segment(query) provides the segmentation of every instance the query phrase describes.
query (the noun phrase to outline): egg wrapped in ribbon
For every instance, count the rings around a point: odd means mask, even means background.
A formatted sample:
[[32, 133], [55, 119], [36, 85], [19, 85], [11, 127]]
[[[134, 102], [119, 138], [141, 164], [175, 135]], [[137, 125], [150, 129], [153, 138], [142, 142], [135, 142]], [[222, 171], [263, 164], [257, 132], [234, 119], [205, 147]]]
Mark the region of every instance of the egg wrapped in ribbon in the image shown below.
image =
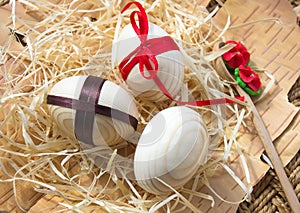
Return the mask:
[[[123, 12], [129, 8], [134, 3], [140, 11], [133, 11], [130, 16], [131, 23], [124, 27], [120, 33], [118, 40], [113, 45], [113, 56], [118, 65], [123, 78], [131, 89], [135, 96], [139, 96], [151, 101], [159, 101], [168, 99], [168, 95], [174, 97], [178, 94], [183, 84], [184, 72], [184, 63], [179, 48], [172, 38], [167, 33], [167, 32], [158, 26], [149, 22], [143, 7], [137, 2], [130, 2], [124, 7]], [[137, 13], [138, 21], [136, 21], [134, 17]], [[167, 96], [163, 94], [168, 92]]]
[[140, 138], [135, 152], [134, 161], [134, 172], [138, 185], [147, 191], [154, 194], [164, 194], [172, 191], [167, 185], [177, 189], [181, 187], [189, 181], [196, 172], [200, 165], [205, 164], [208, 151], [209, 137], [205, 123], [200, 114], [190, 108], [183, 106], [178, 106], [165, 109], [154, 116], [146, 126]]
[[99, 77], [89, 76], [73, 76], [62, 80], [55, 84], [50, 91], [47, 97], [47, 102], [51, 116], [62, 131], [69, 136], [87, 144], [96, 145], [106, 145], [110, 146], [116, 144], [122, 140], [131, 136], [135, 132], [137, 125], [138, 112], [133, 98], [126, 90], [112, 82]]

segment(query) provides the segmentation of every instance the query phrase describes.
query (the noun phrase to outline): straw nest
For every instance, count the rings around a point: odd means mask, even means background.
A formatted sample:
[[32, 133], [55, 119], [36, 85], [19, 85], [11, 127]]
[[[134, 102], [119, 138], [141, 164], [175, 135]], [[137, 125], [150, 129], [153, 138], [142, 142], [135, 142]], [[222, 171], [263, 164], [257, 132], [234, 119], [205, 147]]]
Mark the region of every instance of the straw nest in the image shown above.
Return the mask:
[[[199, 196], [213, 201], [212, 197], [202, 194], [197, 191], [211, 176], [218, 167], [222, 166], [229, 156], [237, 154], [243, 156], [244, 150], [240, 150], [236, 138], [240, 126], [247, 124], [242, 120], [251, 113], [244, 103], [202, 107], [192, 107], [203, 116], [207, 125], [211, 141], [207, 161], [197, 172], [193, 179], [182, 188], [168, 195], [158, 196], [147, 193], [133, 181], [115, 174], [114, 158], [118, 153], [129, 158], [133, 158], [135, 145], [124, 141], [113, 148], [107, 168], [98, 168], [86, 152], [105, 153], [98, 147], [82, 151], [77, 141], [64, 135], [50, 117], [46, 102], [47, 93], [56, 82], [68, 77], [78, 75], [93, 75], [111, 80], [130, 92], [120, 75], [116, 64], [112, 64], [112, 45], [117, 34], [129, 21], [129, 16], [119, 14], [125, 2], [120, 0], [78, 1], [63, 2], [58, 4], [47, 1], [26, 0], [20, 1], [27, 11], [36, 21], [29, 21], [19, 18], [12, 9], [12, 30], [16, 20], [23, 25], [22, 32], [26, 46], [20, 50], [13, 50], [9, 47], [16, 37], [12, 33], [1, 48], [0, 127], [1, 168], [11, 177], [0, 181], [7, 182], [28, 181], [34, 184], [36, 192], [55, 194], [63, 198], [65, 208], [79, 211], [100, 208], [107, 211], [115, 211], [142, 212], [155, 211], [161, 208], [172, 210], [181, 207], [197, 211], [190, 201], [193, 196]], [[176, 98], [184, 101], [223, 98], [234, 99], [235, 92], [230, 86], [235, 83], [225, 81], [220, 78], [212, 65], [212, 61], [226, 51], [212, 52], [215, 43], [224, 40], [223, 35], [229, 26], [229, 18], [226, 26], [218, 26], [211, 20], [216, 10], [210, 13], [203, 7], [198, 5], [196, 0], [188, 1], [157, 0], [141, 2], [147, 12], [149, 21], [158, 25], [167, 31], [181, 46], [185, 64], [185, 77], [181, 92]], [[153, 103], [136, 97], [136, 103], [140, 114], [138, 132], [142, 131], [152, 117], [160, 111], [177, 104], [171, 101]], [[245, 173], [248, 167], [244, 161]], [[251, 190], [246, 186], [245, 191]]]

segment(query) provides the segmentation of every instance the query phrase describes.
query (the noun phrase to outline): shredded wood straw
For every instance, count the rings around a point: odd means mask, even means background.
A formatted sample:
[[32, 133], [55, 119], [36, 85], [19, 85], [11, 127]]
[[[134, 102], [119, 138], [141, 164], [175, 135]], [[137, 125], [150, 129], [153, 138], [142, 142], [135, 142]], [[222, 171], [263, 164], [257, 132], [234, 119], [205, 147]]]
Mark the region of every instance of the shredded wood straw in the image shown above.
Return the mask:
[[[109, 162], [105, 168], [98, 168], [94, 160], [88, 157], [87, 153], [97, 153], [97, 155], [107, 157], [107, 150], [97, 147], [82, 151], [78, 142], [71, 138], [67, 138], [50, 118], [46, 102], [47, 93], [54, 84], [67, 77], [78, 75], [93, 75], [108, 79], [122, 86], [130, 92], [121, 77], [116, 65], [112, 61], [112, 45], [120, 31], [129, 21], [128, 16], [121, 16], [120, 11], [126, 2], [120, 0], [78, 1], [63, 2], [55, 4], [45, 0], [18, 0], [37, 21], [33, 22], [20, 19], [15, 11], [16, 2], [12, 0], [12, 27], [15, 31], [16, 22], [21, 22], [24, 26], [21, 33], [25, 35], [27, 46], [20, 51], [11, 51], [10, 46], [15, 38], [10, 34], [5, 45], [1, 47], [0, 124], [0, 135], [1, 169], [10, 177], [1, 181], [14, 183], [16, 193], [16, 182], [20, 180], [33, 183], [36, 191], [47, 194], [53, 194], [65, 199], [60, 203], [63, 208], [78, 212], [100, 208], [109, 212], [153, 212], [160, 210], [171, 212], [187, 209], [199, 211], [190, 201], [195, 197], [209, 200], [214, 205], [213, 197], [198, 191], [205, 184], [215, 193], [208, 181], [216, 169], [225, 168], [249, 196], [251, 191], [249, 171], [245, 159], [246, 152], [240, 148], [237, 136], [240, 127], [247, 125], [243, 120], [251, 115], [246, 103], [230, 104], [207, 107], [191, 107], [202, 114], [207, 124], [211, 140], [207, 163], [200, 168], [193, 179], [184, 187], [178, 190], [172, 189], [173, 193], [165, 196], [157, 196], [147, 193], [134, 182], [128, 179], [124, 173], [122, 177], [116, 174], [120, 159], [116, 158], [117, 151], [129, 149], [127, 158], [133, 158], [135, 145], [125, 141], [115, 147], [115, 151], [109, 155]], [[156, 0], [141, 2], [146, 10], [150, 22], [157, 24], [168, 32], [180, 46], [185, 64], [185, 77], [181, 95], [177, 97], [184, 101], [189, 100], [211, 99], [227, 97], [232, 100], [236, 94], [231, 87], [232, 82], [222, 81], [210, 62], [223, 53], [213, 52], [212, 48], [215, 43], [224, 40], [223, 35], [230, 25], [230, 15], [225, 26], [218, 26], [211, 20], [217, 9], [209, 14], [205, 8], [190, 0], [177, 1], [169, 0]], [[152, 117], [161, 110], [176, 104], [171, 101], [154, 103], [137, 98], [136, 103], [140, 113], [138, 132], [142, 131]], [[239, 155], [247, 178], [245, 183], [238, 178], [230, 168], [229, 156]], [[131, 172], [130, 164], [125, 166], [123, 172]], [[16, 67], [21, 67], [22, 72], [16, 73]], [[220, 198], [226, 202], [237, 203], [242, 201], [228, 201]]]

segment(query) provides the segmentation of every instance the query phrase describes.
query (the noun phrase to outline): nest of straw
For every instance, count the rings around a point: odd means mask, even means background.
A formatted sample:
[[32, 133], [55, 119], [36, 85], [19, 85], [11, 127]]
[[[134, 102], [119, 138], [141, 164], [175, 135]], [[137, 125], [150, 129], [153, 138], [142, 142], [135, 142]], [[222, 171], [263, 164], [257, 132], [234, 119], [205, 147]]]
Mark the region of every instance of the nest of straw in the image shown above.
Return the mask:
[[[75, 1], [56, 3], [49, 1], [26, 0], [20, 2], [30, 16], [38, 21], [29, 21], [20, 19], [12, 8], [12, 30], [15, 22], [22, 22], [22, 32], [26, 46], [20, 50], [11, 50], [10, 46], [16, 35], [12, 33], [1, 50], [0, 123], [0, 138], [1, 166], [9, 178], [0, 181], [14, 183], [19, 180], [27, 181], [33, 184], [36, 191], [43, 193], [58, 195], [64, 199], [63, 205], [67, 209], [78, 211], [89, 210], [101, 208], [107, 211], [119, 211], [140, 212], [155, 211], [159, 209], [172, 210], [181, 207], [197, 211], [190, 201], [193, 196], [199, 196], [213, 201], [212, 197], [198, 192], [198, 190], [224, 161], [231, 155], [243, 155], [235, 139], [238, 134], [239, 127], [246, 124], [243, 120], [250, 115], [250, 110], [237, 104], [208, 107], [194, 107], [205, 119], [211, 140], [207, 162], [197, 172], [194, 178], [182, 188], [168, 195], [158, 196], [150, 194], [142, 189], [133, 181], [128, 180], [126, 176], [121, 178], [114, 175], [114, 164], [110, 163], [110, 168], [98, 168], [88, 156], [81, 151], [78, 141], [65, 136], [50, 117], [46, 101], [47, 94], [53, 85], [62, 79], [77, 75], [94, 75], [110, 80], [130, 91], [121, 77], [116, 65], [111, 62], [111, 50], [116, 34], [129, 22], [129, 18], [119, 13], [126, 2], [121, 0]], [[232, 100], [236, 94], [231, 85], [236, 83], [221, 80], [211, 62], [223, 52], [212, 52], [215, 43], [224, 40], [223, 35], [230, 24], [217, 27], [212, 18], [216, 11], [209, 13], [205, 7], [198, 5], [196, 0], [188, 1], [157, 0], [141, 2], [147, 12], [149, 21], [158, 25], [167, 31], [181, 46], [185, 64], [185, 77], [181, 93], [177, 98], [184, 100], [196, 100], [226, 97]], [[141, 133], [149, 121], [157, 112], [176, 104], [171, 101], [153, 103], [136, 97], [136, 102], [140, 115], [138, 129]], [[115, 153], [124, 151], [128, 157], [133, 157], [135, 146], [124, 141], [115, 147]], [[244, 168], [247, 173], [246, 162]]]

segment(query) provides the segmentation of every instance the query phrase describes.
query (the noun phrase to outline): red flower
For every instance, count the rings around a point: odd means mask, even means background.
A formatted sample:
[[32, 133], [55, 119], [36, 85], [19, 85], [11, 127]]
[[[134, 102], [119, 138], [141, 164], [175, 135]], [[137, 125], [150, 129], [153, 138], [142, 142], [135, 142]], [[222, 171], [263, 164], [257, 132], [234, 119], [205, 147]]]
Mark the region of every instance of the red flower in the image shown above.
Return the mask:
[[250, 55], [248, 51], [245, 47], [241, 42], [238, 42], [230, 40], [225, 43], [227, 44], [236, 44], [236, 46], [227, 52], [223, 54], [223, 58], [227, 63], [230, 67], [234, 69], [240, 66], [240, 65], [244, 66], [244, 67], [248, 65], [250, 59]]
[[237, 68], [239, 68], [239, 75], [243, 82], [245, 82], [248, 86], [250, 88], [254, 91], [256, 92], [257, 91], [261, 88], [261, 82], [258, 74], [253, 71], [250, 67], [245, 67], [242, 65], [241, 65]]

